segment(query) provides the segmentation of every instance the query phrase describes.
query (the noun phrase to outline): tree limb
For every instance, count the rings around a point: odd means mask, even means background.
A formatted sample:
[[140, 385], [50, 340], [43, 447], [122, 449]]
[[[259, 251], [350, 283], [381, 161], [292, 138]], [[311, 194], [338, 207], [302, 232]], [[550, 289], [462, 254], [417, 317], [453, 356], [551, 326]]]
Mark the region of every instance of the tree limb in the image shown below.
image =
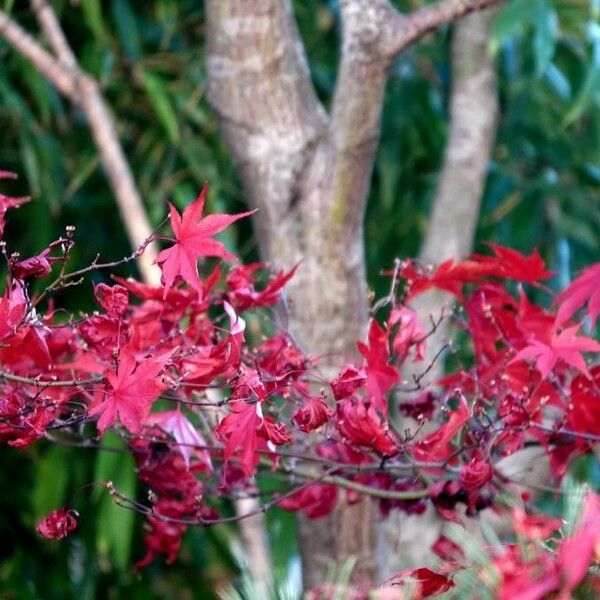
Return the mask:
[[435, 4], [426, 6], [407, 15], [397, 12], [394, 19], [393, 29], [396, 33], [394, 41], [387, 50], [390, 56], [394, 56], [428, 33], [435, 30], [441, 26], [452, 22], [470, 13], [503, 3], [505, 0], [440, 0]]
[[31, 0], [31, 5], [39, 24], [56, 56], [60, 62], [72, 68], [77, 67], [77, 62], [74, 54], [67, 40], [55, 14], [51, 6], [47, 4], [46, 0]]
[[[53, 56], [5, 12], [0, 9], [0, 35], [18, 52], [25, 58], [64, 95], [81, 108], [85, 114], [107, 178], [114, 195], [132, 246], [136, 248], [142, 245], [153, 232], [128, 163], [117, 136], [114, 120], [95, 80], [81, 69], [77, 63], [52, 8], [43, 0], [32, 0], [32, 4], [41, 27], [58, 57]], [[157, 255], [156, 243], [150, 243], [137, 261], [142, 277], [149, 283], [158, 284], [160, 280], [160, 271], [153, 263]]]
[[46, 78], [64, 95], [71, 99], [74, 95], [76, 87], [75, 74], [72, 70], [60, 64], [58, 60], [48, 52], [28, 33], [9, 17], [7, 13], [0, 9], [0, 35], [20, 54], [25, 58]]

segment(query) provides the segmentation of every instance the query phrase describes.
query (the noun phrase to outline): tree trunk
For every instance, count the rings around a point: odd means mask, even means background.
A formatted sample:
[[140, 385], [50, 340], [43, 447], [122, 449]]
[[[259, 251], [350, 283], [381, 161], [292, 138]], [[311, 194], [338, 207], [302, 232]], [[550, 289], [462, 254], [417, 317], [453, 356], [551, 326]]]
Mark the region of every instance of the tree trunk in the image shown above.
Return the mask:
[[[206, 0], [208, 97], [221, 122], [222, 129], [237, 166], [248, 200], [259, 209], [256, 221], [262, 258], [287, 269], [302, 260], [301, 266], [288, 288], [290, 329], [306, 353], [322, 356], [322, 369], [331, 377], [339, 366], [355, 356], [355, 341], [364, 337], [368, 316], [362, 225], [375, 152], [378, 143], [383, 96], [389, 67], [396, 54], [433, 28], [472, 11], [492, 4], [498, 0], [445, 0], [406, 16], [395, 10], [387, 0], [341, 0], [342, 46], [340, 67], [330, 115], [326, 114], [316, 97], [289, 0]], [[358, 559], [353, 579], [375, 581], [377, 572], [375, 556], [376, 534], [374, 505], [366, 499], [351, 508], [342, 501], [331, 516], [317, 520], [299, 519], [299, 536], [305, 589], [324, 582], [329, 563], [340, 565], [352, 556]]]
[[[209, 97], [218, 114], [250, 201], [259, 209], [258, 232], [262, 257], [287, 268], [302, 259], [302, 265], [288, 289], [290, 328], [306, 352], [326, 356], [321, 366], [331, 377], [337, 368], [355, 355], [355, 341], [364, 337], [368, 316], [362, 228], [365, 202], [379, 130], [379, 122], [387, 63], [376, 69], [364, 64], [365, 54], [355, 54], [342, 60], [337, 93], [350, 101], [335, 103], [330, 120], [316, 99], [288, 1], [236, 3], [207, 2]], [[358, 558], [355, 578], [375, 580], [373, 506], [367, 499], [350, 508], [343, 501], [329, 518], [316, 520], [299, 519], [299, 536], [305, 588], [323, 583], [330, 562], [340, 564], [350, 557]], [[364, 94], [354, 85], [361, 72], [370, 94]], [[356, 110], [364, 113], [366, 119], [352, 119]]]

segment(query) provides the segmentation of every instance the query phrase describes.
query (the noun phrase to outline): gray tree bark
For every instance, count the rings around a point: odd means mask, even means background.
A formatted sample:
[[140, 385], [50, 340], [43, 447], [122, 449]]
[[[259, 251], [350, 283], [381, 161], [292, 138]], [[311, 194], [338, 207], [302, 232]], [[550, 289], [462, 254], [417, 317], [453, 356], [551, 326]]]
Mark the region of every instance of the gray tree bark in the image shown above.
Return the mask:
[[[308, 66], [289, 0], [206, 0], [208, 98], [217, 113], [250, 203], [259, 209], [256, 220], [262, 257], [287, 269], [302, 259], [302, 264], [289, 288], [290, 328], [306, 352], [327, 357], [322, 366], [329, 374], [355, 354], [355, 342], [364, 336], [368, 316], [362, 226], [375, 152], [378, 142], [384, 90], [390, 64], [398, 53], [435, 27], [495, 3], [499, 0], [444, 0], [408, 15], [399, 14], [387, 0], [341, 0], [342, 48], [336, 89], [329, 116], [318, 101], [311, 83]], [[351, 507], [341, 501], [331, 517], [314, 521], [298, 519], [304, 583], [307, 588], [323, 582], [330, 562], [340, 564], [350, 557], [357, 557], [356, 580], [377, 580], [375, 508], [367, 499]]]

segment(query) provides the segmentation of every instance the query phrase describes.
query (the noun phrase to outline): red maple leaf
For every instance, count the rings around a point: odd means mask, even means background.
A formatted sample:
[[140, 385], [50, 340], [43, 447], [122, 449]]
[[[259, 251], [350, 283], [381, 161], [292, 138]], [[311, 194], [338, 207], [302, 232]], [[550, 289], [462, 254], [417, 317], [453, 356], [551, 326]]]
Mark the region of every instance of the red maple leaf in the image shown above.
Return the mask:
[[[11, 208], [17, 207], [29, 201], [30, 197], [19, 197], [19, 198], [7, 196], [1, 193], [0, 194], [0, 238], [2, 237], [5, 225], [5, 214], [8, 209]], [[17, 178], [16, 174], [12, 173], [13, 172], [0, 171], [0, 179], [15, 179]]]
[[352, 445], [371, 449], [384, 456], [393, 456], [398, 453], [398, 445], [391, 437], [388, 430], [388, 421], [377, 412], [372, 403], [354, 398], [348, 398], [339, 402], [337, 408], [337, 427], [345, 441]]
[[587, 268], [564, 290], [555, 298], [555, 303], [561, 304], [557, 314], [556, 321], [557, 325], [561, 325], [573, 316], [584, 304], [588, 303], [588, 312], [593, 324], [600, 313], [600, 262]]
[[427, 568], [421, 568], [409, 569], [396, 574], [386, 583], [391, 583], [395, 586], [406, 584], [411, 588], [411, 597], [419, 599], [428, 598], [435, 595], [441, 594], [452, 588], [455, 584], [446, 575], [435, 572]]
[[365, 359], [365, 368], [367, 375], [367, 383], [366, 381], [368, 399], [385, 415], [387, 415], [387, 403], [385, 395], [389, 390], [399, 379], [399, 375], [396, 369], [388, 364], [390, 355], [388, 345], [387, 332], [373, 319], [370, 324], [368, 335], [368, 345], [361, 342], [357, 342], [358, 349]]
[[600, 344], [591, 338], [575, 335], [581, 325], [576, 325], [565, 329], [559, 333], [553, 332], [549, 344], [533, 339], [526, 347], [519, 351], [509, 364], [522, 360], [534, 359], [537, 367], [544, 380], [555, 366], [559, 359], [580, 372], [589, 375], [588, 370], [581, 352], [600, 352]]
[[226, 442], [225, 455], [226, 460], [236, 456], [239, 460], [245, 476], [251, 475], [258, 460], [256, 452], [257, 444], [257, 435], [263, 423], [263, 417], [260, 403], [250, 403], [241, 400], [229, 403], [231, 411], [221, 422], [215, 432]]
[[17, 328], [24, 318], [27, 308], [27, 301], [22, 283], [9, 280], [6, 292], [0, 298], [0, 340], [11, 334], [15, 333]]
[[464, 399], [460, 403], [458, 410], [452, 411], [447, 422], [415, 444], [411, 452], [416, 460], [426, 462], [440, 462], [448, 459], [451, 455], [453, 451], [451, 443], [454, 438], [471, 416], [468, 407]]
[[[596, 562], [594, 558], [597, 554], [600, 541], [600, 497], [593, 493], [588, 493], [585, 500], [582, 517], [578, 527], [574, 534], [563, 542], [559, 551], [558, 561], [561, 567], [564, 591], [573, 591], [587, 574], [590, 565]], [[568, 597], [567, 594], [561, 597]]]
[[495, 256], [473, 255], [473, 259], [479, 264], [482, 269], [482, 274], [517, 280], [527, 283], [534, 283], [552, 276], [553, 272], [547, 270], [544, 261], [536, 249], [531, 255], [526, 256], [516, 250], [500, 245], [489, 242], [486, 244], [494, 251]]
[[582, 432], [594, 435], [600, 435], [600, 366], [596, 366], [590, 370], [591, 377], [587, 378], [583, 376], [579, 376], [574, 378], [571, 383], [571, 395], [568, 413], [568, 426], [575, 431]]
[[322, 397], [314, 396], [308, 396], [303, 406], [293, 414], [292, 420], [302, 431], [307, 433], [318, 428], [329, 420], [329, 418], [335, 413], [327, 406]]
[[405, 302], [431, 289], [435, 288], [449, 292], [458, 298], [462, 298], [462, 288], [465, 283], [474, 283], [480, 280], [482, 275], [487, 274], [487, 270], [476, 262], [467, 260], [457, 264], [451, 258], [438, 265], [435, 269], [429, 268], [419, 268], [411, 261], [404, 261], [397, 275], [406, 281], [406, 289]]
[[59, 540], [64, 538], [77, 527], [78, 521], [78, 514], [75, 510], [62, 508], [52, 511], [41, 520], [36, 527], [36, 531], [45, 538], [51, 540]]
[[176, 448], [182, 456], [187, 467], [189, 467], [191, 457], [196, 456], [205, 466], [209, 472], [213, 470], [211, 458], [210, 454], [206, 448], [206, 442], [202, 436], [183, 413], [179, 410], [172, 410], [168, 411], [161, 411], [150, 414], [146, 424], [155, 425], [173, 437], [176, 443]]
[[202, 298], [203, 292], [203, 287], [198, 275], [197, 258], [204, 256], [211, 256], [234, 260], [235, 256], [228, 252], [222, 243], [210, 237], [220, 232], [237, 220], [251, 214], [256, 211], [250, 211], [233, 215], [223, 214], [214, 214], [201, 218], [208, 188], [206, 182], [196, 200], [186, 207], [181, 216], [170, 202], [169, 204], [171, 226], [175, 235], [176, 241], [175, 245], [160, 252], [156, 261], [161, 267], [164, 280], [164, 286], [163, 297], [166, 297], [177, 276], [181, 276]]
[[313, 519], [319, 518], [330, 514], [335, 507], [338, 496], [338, 492], [335, 486], [325, 484], [315, 483], [303, 487], [296, 492], [280, 500], [277, 505], [286, 510], [292, 512], [303, 511], [306, 516]]
[[255, 290], [253, 276], [256, 271], [263, 267], [263, 263], [253, 263], [237, 267], [231, 271], [227, 278], [227, 285], [230, 290], [228, 294], [231, 304], [240, 312], [244, 311], [250, 308], [270, 306], [276, 302], [279, 298], [281, 290], [294, 275], [300, 263], [296, 264], [290, 271], [286, 272], [282, 270], [275, 273], [267, 283], [264, 288], [260, 290]]
[[106, 377], [110, 387], [106, 400], [92, 407], [90, 415], [101, 414], [96, 426], [102, 435], [105, 430], [113, 425], [118, 417], [122, 425], [134, 434], [141, 431], [142, 423], [148, 416], [152, 404], [165, 388], [165, 384], [158, 378], [170, 357], [171, 352], [156, 356], [149, 357], [138, 363], [134, 355], [126, 350], [121, 350], [118, 365], [116, 372], [107, 372]]

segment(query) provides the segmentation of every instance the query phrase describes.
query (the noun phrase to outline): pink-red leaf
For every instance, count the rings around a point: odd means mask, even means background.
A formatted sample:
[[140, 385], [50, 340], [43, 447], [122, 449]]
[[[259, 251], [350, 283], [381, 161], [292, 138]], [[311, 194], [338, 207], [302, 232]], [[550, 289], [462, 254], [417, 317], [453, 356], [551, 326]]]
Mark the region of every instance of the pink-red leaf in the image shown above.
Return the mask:
[[559, 359], [563, 361], [573, 368], [587, 375], [588, 371], [582, 352], [600, 352], [600, 344], [591, 338], [575, 335], [581, 325], [576, 325], [565, 329], [559, 333], [553, 332], [549, 345], [534, 339], [511, 360], [509, 364], [522, 360], [533, 359], [544, 380], [556, 365]]
[[162, 270], [164, 282], [164, 298], [173, 285], [177, 276], [181, 276], [202, 297], [204, 290], [198, 274], [197, 261], [199, 257], [208, 256], [220, 257], [226, 259], [231, 259], [235, 258], [220, 241], [212, 240], [211, 236], [222, 231], [234, 222], [243, 217], [250, 215], [256, 211], [250, 211], [233, 215], [223, 214], [216, 214], [201, 218], [204, 206], [208, 186], [205, 183], [197, 199], [186, 207], [181, 216], [173, 205], [169, 205], [171, 225], [176, 238], [175, 245], [161, 252], [156, 259]]
[[152, 413], [147, 420], [148, 425], [155, 425], [173, 437], [177, 444], [176, 448], [184, 458], [185, 464], [189, 467], [191, 457], [196, 455], [209, 471], [213, 470], [210, 454], [205, 448], [206, 444], [204, 439], [197, 430], [187, 418], [180, 410], [171, 410]]
[[561, 325], [569, 319], [581, 308], [587, 303], [589, 316], [594, 324], [600, 312], [600, 262], [587, 268], [564, 290], [556, 297], [555, 302], [560, 304], [556, 319], [557, 326]]
[[387, 400], [385, 395], [399, 379], [399, 375], [396, 369], [388, 364], [390, 355], [388, 345], [387, 332], [380, 326], [376, 320], [372, 319], [369, 327], [368, 338], [368, 345], [360, 342], [356, 345], [365, 359], [365, 367], [367, 378], [366, 382], [368, 398], [383, 414], [387, 416]]
[[258, 459], [256, 452], [258, 430], [262, 427], [263, 417], [260, 403], [247, 403], [243, 401], [236, 401], [229, 404], [230, 412], [220, 423], [216, 431], [221, 438], [226, 441], [225, 456], [227, 460], [233, 457], [239, 458], [244, 475], [248, 476], [252, 474]]
[[111, 371], [106, 374], [109, 385], [108, 393], [105, 401], [94, 406], [90, 414], [94, 415], [101, 414], [96, 426], [101, 434], [108, 428], [112, 426], [118, 418], [122, 425], [133, 433], [140, 433], [143, 422], [147, 417], [153, 403], [164, 389], [165, 385], [159, 377], [170, 357], [170, 353], [148, 357], [139, 363], [133, 354], [123, 349], [120, 356], [116, 373]]

